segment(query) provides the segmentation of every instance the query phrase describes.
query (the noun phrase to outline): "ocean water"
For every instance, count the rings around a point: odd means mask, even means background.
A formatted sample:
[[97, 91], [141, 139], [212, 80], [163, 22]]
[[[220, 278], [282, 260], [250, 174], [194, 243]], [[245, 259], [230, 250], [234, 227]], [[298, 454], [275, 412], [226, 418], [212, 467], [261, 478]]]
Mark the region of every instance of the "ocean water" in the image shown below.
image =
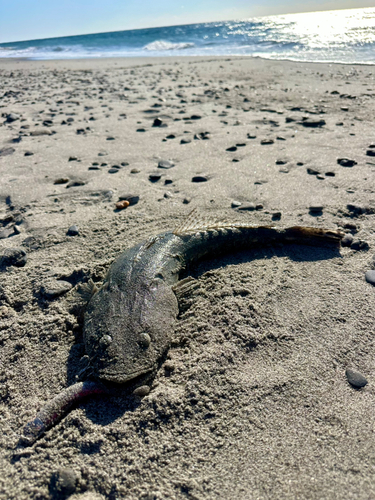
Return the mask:
[[240, 20], [162, 27], [35, 40], [0, 44], [0, 57], [18, 57], [32, 59], [63, 59], [82, 58], [164, 56], [207, 56], [228, 55], [255, 56], [272, 59], [286, 59], [298, 61], [333, 62], [375, 64], [375, 8], [367, 8], [262, 17]]

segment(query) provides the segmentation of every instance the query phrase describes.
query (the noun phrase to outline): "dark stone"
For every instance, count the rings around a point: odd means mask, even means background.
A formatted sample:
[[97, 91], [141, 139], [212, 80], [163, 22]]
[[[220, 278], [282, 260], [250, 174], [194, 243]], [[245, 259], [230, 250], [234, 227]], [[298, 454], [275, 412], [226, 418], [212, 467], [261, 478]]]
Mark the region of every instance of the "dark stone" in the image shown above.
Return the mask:
[[82, 180], [72, 180], [67, 184], [66, 188], [77, 187], [82, 186], [86, 184], [86, 182]]
[[129, 202], [129, 205], [132, 205], [137, 204], [140, 198], [140, 196], [139, 195], [131, 194], [126, 193], [119, 196], [119, 201], [121, 201], [125, 200]]
[[53, 299], [66, 293], [72, 289], [72, 284], [66, 281], [60, 280], [51, 280], [41, 287], [41, 293], [48, 299]]
[[374, 157], [375, 155], [375, 150], [371, 149], [369, 149], [366, 151], [366, 155], [369, 156]]
[[20, 119], [20, 116], [16, 114], [12, 113], [11, 113], [6, 116], [6, 123], [11, 123], [15, 121]]
[[345, 235], [341, 241], [341, 245], [344, 247], [350, 247], [353, 242], [353, 238], [354, 239], [352, 234], [348, 233], [349, 234], [345, 234]]
[[77, 226], [78, 225], [73, 225], [71, 226], [70, 226], [66, 234], [69, 236], [74, 236], [79, 235], [79, 230]]
[[367, 270], [365, 274], [365, 278], [367, 282], [375, 286], [375, 270]]
[[174, 139], [175, 137], [175, 135], [173, 134], [171, 134], [167, 136], [166, 139]]
[[286, 124], [287, 123], [295, 122], [297, 120], [291, 117], [286, 117], [285, 120]]
[[6, 267], [11, 266], [22, 267], [26, 264], [27, 260], [27, 255], [25, 251], [21, 248], [8, 248], [4, 250], [4, 251], [0, 261], [0, 267]]
[[319, 119], [321, 120], [314, 120], [307, 118], [303, 118], [302, 121], [301, 121], [297, 123], [305, 127], [316, 128], [324, 126], [326, 124], [325, 120]]
[[110, 136], [105, 139], [108, 141], [112, 141], [116, 139], [112, 136]]
[[335, 175], [335, 173], [333, 172], [327, 172], [326, 171], [325, 176], [330, 177], [334, 177]]
[[70, 156], [68, 161], [70, 162], [72, 161], [76, 161], [79, 159], [75, 156]]
[[363, 375], [358, 372], [354, 371], [350, 369], [346, 369], [345, 373], [348, 381], [353, 387], [357, 388], [361, 388], [367, 385], [368, 381], [367, 380]]
[[193, 120], [197, 120], [201, 119], [201, 116], [199, 115], [195, 115], [195, 114], [191, 116], [190, 119]]
[[81, 134], [85, 134], [86, 133], [85, 129], [77, 129], [76, 132], [76, 134], [81, 135]]
[[362, 240], [356, 240], [351, 245], [352, 250], [365, 251], [369, 250], [369, 245], [366, 241]]
[[30, 156], [34, 155], [34, 153], [30, 151], [26, 151], [24, 154], [24, 156]]
[[43, 125], [49, 127], [53, 125], [53, 121], [51, 120], [44, 120], [43, 123]]
[[108, 171], [108, 173], [113, 174], [120, 172], [119, 171], [119, 169], [114, 167], [110, 168]]
[[183, 138], [182, 138], [180, 142], [180, 144], [187, 144], [192, 142], [191, 139]]
[[257, 136], [252, 134], [249, 134], [248, 132], [247, 137], [249, 139], [256, 139]]
[[22, 141], [22, 137], [20, 136], [15, 138], [14, 138], [10, 141], [13, 143], [20, 143]]
[[154, 173], [149, 174], [149, 179], [151, 182], [155, 182], [159, 181], [162, 175], [158, 172], [154, 172]]
[[194, 135], [194, 139], [197, 140], [208, 140], [210, 139], [209, 134], [211, 133], [207, 132], [201, 132], [199, 133]]
[[231, 152], [237, 151], [237, 147], [235, 146], [233, 146], [228, 148], [225, 150]]
[[169, 178], [166, 178], [164, 182], [165, 186], [166, 185], [173, 183], [173, 180]]
[[135, 131], [140, 132], [146, 132], [146, 129], [142, 128], [139, 128]]
[[272, 139], [264, 139], [262, 140], [261, 140], [260, 144], [262, 145], [266, 145], [273, 144], [274, 142], [274, 140]]
[[192, 182], [198, 183], [202, 182], [206, 182], [210, 179], [206, 176], [202, 176], [198, 175], [192, 178]]
[[238, 210], [245, 211], [252, 211], [256, 210], [256, 205], [253, 203], [244, 203], [246, 204], [242, 204], [239, 208], [238, 206]]
[[338, 158], [336, 162], [342, 166], [347, 167], [351, 167], [358, 164], [357, 163], [355, 160], [354, 160], [346, 158]]
[[272, 220], [280, 220], [282, 215], [282, 213], [280, 212], [276, 212], [272, 214]]
[[69, 182], [69, 178], [59, 178], [54, 181], [54, 185], [64, 184]]
[[153, 122], [152, 128], [153, 127], [160, 127], [163, 123], [161, 119], [157, 118], [155, 118]]
[[169, 169], [175, 166], [175, 165], [172, 161], [166, 160], [160, 160], [158, 163], [158, 168]]
[[245, 147], [246, 145], [246, 143], [237, 143], [236, 146], [239, 147]]
[[312, 214], [321, 214], [323, 210], [324, 207], [320, 205], [314, 205], [309, 207], [309, 212]]
[[288, 162], [285, 160], [284, 160], [279, 159], [275, 161], [276, 165], [284, 165]]
[[320, 174], [320, 172], [312, 168], [309, 167], [306, 169], [308, 174], [311, 175], [316, 175]]

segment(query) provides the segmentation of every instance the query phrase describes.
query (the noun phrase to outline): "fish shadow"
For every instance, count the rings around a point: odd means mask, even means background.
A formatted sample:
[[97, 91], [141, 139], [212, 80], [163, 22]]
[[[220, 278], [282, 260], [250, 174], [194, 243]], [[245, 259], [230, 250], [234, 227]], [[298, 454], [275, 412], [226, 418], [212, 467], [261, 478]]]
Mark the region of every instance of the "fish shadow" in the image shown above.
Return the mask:
[[238, 251], [227, 254], [218, 255], [214, 258], [210, 257], [203, 259], [193, 266], [189, 265], [180, 276], [180, 280], [190, 276], [197, 278], [206, 272], [221, 268], [230, 265], [237, 265], [251, 262], [260, 259], [271, 259], [275, 257], [288, 257], [291, 261], [298, 262], [312, 262], [329, 260], [335, 258], [342, 258], [339, 246], [324, 246], [300, 244], [276, 244], [271, 246], [255, 246], [250, 249], [242, 249]]

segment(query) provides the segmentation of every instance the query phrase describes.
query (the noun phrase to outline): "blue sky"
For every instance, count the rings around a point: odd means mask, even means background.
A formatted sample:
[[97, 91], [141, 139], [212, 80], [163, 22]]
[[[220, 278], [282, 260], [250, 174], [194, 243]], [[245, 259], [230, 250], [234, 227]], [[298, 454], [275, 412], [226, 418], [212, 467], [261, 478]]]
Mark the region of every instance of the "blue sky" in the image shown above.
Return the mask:
[[106, 0], [0, 0], [0, 42], [6, 42], [82, 34], [172, 25], [247, 18], [257, 16], [326, 10], [368, 7], [375, 7], [374, 0], [303, 0], [265, 0], [261, 2], [253, 0]]

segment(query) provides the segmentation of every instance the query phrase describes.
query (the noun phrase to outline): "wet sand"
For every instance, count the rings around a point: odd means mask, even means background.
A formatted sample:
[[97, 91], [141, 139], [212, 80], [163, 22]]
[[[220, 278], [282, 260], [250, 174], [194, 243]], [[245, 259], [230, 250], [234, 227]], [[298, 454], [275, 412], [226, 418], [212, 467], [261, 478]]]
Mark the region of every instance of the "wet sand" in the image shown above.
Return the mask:
[[[374, 70], [372, 66], [298, 63], [257, 59], [211, 58], [112, 59], [69, 61], [0, 61], [0, 255], [4, 254], [0, 285], [0, 420], [0, 498], [9, 499], [229, 499], [375, 499], [374, 377], [374, 287], [365, 281], [365, 272], [373, 269], [375, 202]], [[176, 228], [194, 207], [203, 217], [282, 226], [304, 225], [339, 229], [347, 233], [347, 245], [338, 250], [298, 245], [261, 247], [224, 257], [214, 256], [189, 270], [197, 284], [179, 297], [180, 312], [170, 350], [157, 368], [149, 394], [141, 399], [132, 394], [133, 387], [124, 387], [116, 397], [97, 396], [79, 405], [31, 447], [16, 446], [24, 426], [46, 402], [77, 379], [87, 363], [82, 337], [83, 303], [76, 290], [91, 278], [99, 284], [115, 257], [123, 250], [157, 233]], [[360, 373], [369, 381], [363, 389], [354, 389], [345, 376], [347, 367]], [[122, 210], [115, 209], [119, 199], [131, 199], [133, 204]]]

